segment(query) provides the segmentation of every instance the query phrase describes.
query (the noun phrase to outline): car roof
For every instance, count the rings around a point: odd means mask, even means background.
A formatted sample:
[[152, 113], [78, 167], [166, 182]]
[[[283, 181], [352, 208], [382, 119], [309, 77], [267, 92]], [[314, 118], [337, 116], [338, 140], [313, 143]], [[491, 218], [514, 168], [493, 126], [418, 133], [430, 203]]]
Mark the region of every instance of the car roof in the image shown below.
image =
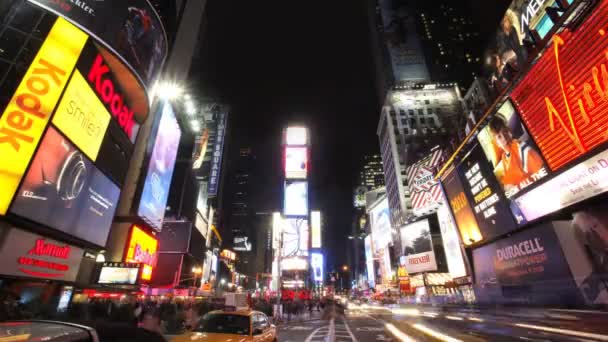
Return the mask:
[[92, 328], [80, 325], [65, 322], [37, 320], [30, 320], [28, 321], [8, 321], [0, 323], [0, 340], [7, 338], [18, 336], [26, 336], [30, 339], [37, 338], [42, 338], [49, 341], [52, 341], [56, 339], [61, 340], [68, 337], [73, 338], [91, 338], [90, 334], [95, 333]]
[[209, 314], [232, 315], [245, 316], [251, 316], [252, 314], [261, 313], [261, 312], [248, 309], [241, 309], [239, 310], [232, 311], [224, 310], [217, 310], [209, 312]]

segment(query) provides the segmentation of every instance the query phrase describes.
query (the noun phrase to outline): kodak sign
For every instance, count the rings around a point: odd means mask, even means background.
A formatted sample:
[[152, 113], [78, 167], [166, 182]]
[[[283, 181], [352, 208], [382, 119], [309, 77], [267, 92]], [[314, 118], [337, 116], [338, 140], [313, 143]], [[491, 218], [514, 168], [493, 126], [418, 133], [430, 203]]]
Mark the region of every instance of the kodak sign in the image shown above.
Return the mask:
[[88, 37], [85, 33], [63, 19], [58, 18], [34, 59], [6, 108], [0, 116], [0, 190], [0, 215], [5, 215], [22, 178], [41, 138], [57, 103]]

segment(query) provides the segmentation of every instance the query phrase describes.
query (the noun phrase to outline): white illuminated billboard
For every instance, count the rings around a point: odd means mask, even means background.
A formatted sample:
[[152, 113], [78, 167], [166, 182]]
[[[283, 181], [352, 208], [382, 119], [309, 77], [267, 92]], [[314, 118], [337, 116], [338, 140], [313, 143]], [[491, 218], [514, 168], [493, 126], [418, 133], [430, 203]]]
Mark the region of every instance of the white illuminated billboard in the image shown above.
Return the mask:
[[304, 179], [307, 177], [308, 153], [308, 149], [305, 147], [285, 147], [285, 177], [288, 179]]
[[364, 241], [366, 264], [368, 283], [370, 288], [375, 288], [375, 282], [374, 263], [372, 249], [372, 242], [371, 235], [368, 235], [364, 240]]
[[273, 251], [279, 248], [280, 237], [282, 230], [283, 219], [282, 218], [280, 213], [279, 212], [275, 212], [274, 211], [273, 216], [272, 247]]
[[381, 249], [386, 247], [392, 242], [391, 232], [390, 213], [387, 197], [370, 210], [371, 224], [371, 228], [373, 243], [374, 254]]
[[311, 214], [311, 231], [312, 235], [311, 248], [320, 248], [322, 247], [321, 236], [321, 213], [318, 211], [312, 211]]
[[311, 267], [313, 271], [313, 277], [314, 281], [322, 282], [323, 280], [323, 255], [320, 253], [312, 253], [311, 256]]
[[452, 219], [450, 212], [445, 199], [438, 209], [437, 214], [442, 236], [443, 245], [450, 275], [453, 278], [463, 277], [467, 275], [458, 233], [456, 226]]
[[405, 256], [405, 267], [408, 273], [410, 274], [437, 270], [437, 265], [431, 237], [429, 221], [426, 219], [410, 224], [406, 225], [400, 229], [401, 245], [402, 255]]
[[307, 194], [308, 186], [307, 188], [308, 183], [305, 181], [285, 181], [284, 202], [284, 210], [283, 212], [285, 216], [308, 216], [308, 192]]
[[298, 218], [289, 218], [284, 220], [283, 229], [283, 242], [282, 257], [308, 256], [308, 241], [309, 233], [308, 222], [306, 219]]
[[286, 131], [286, 135], [285, 139], [287, 145], [306, 145], [308, 140], [307, 133], [307, 129], [304, 127], [288, 127]]
[[297, 257], [292, 257], [294, 258], [286, 258], [281, 260], [281, 269], [285, 271], [298, 270], [306, 270], [308, 265], [308, 263], [306, 259]]

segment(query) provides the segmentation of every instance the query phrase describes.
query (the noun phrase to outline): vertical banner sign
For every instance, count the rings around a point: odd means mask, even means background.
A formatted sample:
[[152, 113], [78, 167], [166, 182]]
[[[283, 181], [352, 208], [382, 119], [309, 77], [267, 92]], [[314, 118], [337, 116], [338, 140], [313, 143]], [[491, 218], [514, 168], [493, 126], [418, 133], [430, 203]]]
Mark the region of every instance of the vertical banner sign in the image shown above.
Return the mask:
[[209, 179], [208, 192], [208, 196], [217, 196], [220, 177], [223, 150], [225, 134], [226, 123], [227, 115], [223, 110], [218, 115], [217, 123], [216, 138], [212, 159], [210, 175]]
[[490, 239], [504, 234], [516, 228], [511, 212], [507, 206], [503, 194], [498, 192], [499, 187], [480, 145], [475, 145], [460, 166], [465, 183], [465, 193], [467, 193], [472, 204], [474, 213], [481, 231], [486, 239]]
[[407, 179], [411, 192], [410, 196], [414, 214], [418, 216], [422, 216], [436, 209], [439, 205], [442, 198], [442, 193], [441, 188], [435, 178], [436, 169], [443, 160], [443, 151], [440, 149], [436, 149], [423, 159], [407, 168]]
[[453, 168], [446, 172], [442, 179], [442, 184], [447, 197], [459, 231], [463, 242], [466, 245], [470, 245], [483, 239], [481, 232], [467, 197], [464, 192], [463, 186], [456, 169]]
[[593, 149], [608, 141], [608, 74], [606, 54], [608, 44], [608, 1], [600, 1], [598, 6], [582, 25], [573, 32], [567, 29], [552, 38], [552, 48], [548, 49], [514, 90], [511, 95], [532, 135], [537, 143], [550, 168], [555, 171], [584, 155]]
[[0, 167], [0, 215], [5, 215], [16, 190], [46, 126], [82, 50], [87, 39], [87, 35], [60, 17], [54, 24], [50, 32], [23, 78], [15, 93], [0, 118], [0, 154], [4, 160]]

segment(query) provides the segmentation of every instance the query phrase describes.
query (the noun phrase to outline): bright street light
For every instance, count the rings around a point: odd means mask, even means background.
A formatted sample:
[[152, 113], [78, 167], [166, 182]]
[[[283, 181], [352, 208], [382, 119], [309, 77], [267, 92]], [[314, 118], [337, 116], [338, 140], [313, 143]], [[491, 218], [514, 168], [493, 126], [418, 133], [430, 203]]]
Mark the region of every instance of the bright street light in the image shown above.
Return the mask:
[[153, 91], [154, 95], [166, 100], [171, 100], [176, 98], [183, 94], [183, 88], [177, 84], [172, 82], [161, 82], [157, 83]]
[[343, 265], [342, 270], [346, 272], [347, 270], [348, 272], [348, 266], [347, 265]]
[[220, 281], [220, 284], [224, 285], [226, 282], [226, 280], [222, 278]]

